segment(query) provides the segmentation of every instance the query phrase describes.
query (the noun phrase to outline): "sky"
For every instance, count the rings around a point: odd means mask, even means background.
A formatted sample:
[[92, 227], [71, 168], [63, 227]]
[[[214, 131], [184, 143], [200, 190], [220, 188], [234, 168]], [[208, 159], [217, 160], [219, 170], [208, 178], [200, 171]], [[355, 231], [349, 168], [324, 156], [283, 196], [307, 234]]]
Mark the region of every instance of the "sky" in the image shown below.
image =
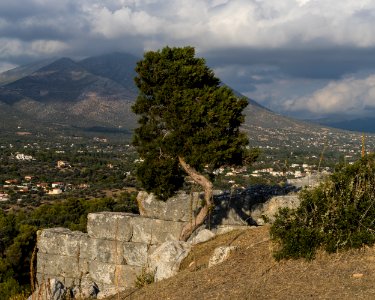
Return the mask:
[[28, 63], [49, 57], [69, 56], [76, 59], [118, 51], [133, 53], [141, 57], [144, 51], [160, 49], [165, 46], [195, 46], [198, 57], [203, 57], [219, 78], [231, 87], [276, 112], [299, 118], [320, 118], [342, 115], [355, 117], [372, 115], [375, 110], [375, 1], [368, 0], [74, 0], [0, 0], [0, 72]]

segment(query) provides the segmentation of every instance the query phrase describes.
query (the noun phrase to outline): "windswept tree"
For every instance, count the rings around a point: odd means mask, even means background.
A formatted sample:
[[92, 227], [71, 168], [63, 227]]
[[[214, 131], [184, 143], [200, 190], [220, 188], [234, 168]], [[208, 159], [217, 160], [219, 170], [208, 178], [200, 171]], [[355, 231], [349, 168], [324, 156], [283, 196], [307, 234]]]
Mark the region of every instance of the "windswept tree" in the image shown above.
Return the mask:
[[213, 205], [212, 196], [213, 187], [209, 174], [215, 169], [224, 165], [241, 165], [253, 159], [254, 155], [247, 149], [248, 139], [239, 129], [244, 120], [243, 110], [248, 104], [247, 98], [237, 98], [229, 87], [220, 85], [220, 80], [214, 76], [213, 71], [206, 66], [204, 59], [195, 57], [195, 51], [193, 47], [174, 48], [166, 47], [161, 50], [145, 52], [143, 59], [137, 63], [135, 83], [140, 91], [132, 110], [139, 115], [139, 127], [135, 130], [134, 143], [139, 154], [143, 161], [137, 169], [137, 176], [144, 188], [150, 192], [154, 192], [160, 199], [165, 199], [182, 187], [185, 175], [189, 175], [195, 182], [203, 188], [205, 195], [205, 204], [198, 214], [194, 224], [188, 224], [181, 233], [180, 240], [186, 240], [196, 228], [202, 224]]

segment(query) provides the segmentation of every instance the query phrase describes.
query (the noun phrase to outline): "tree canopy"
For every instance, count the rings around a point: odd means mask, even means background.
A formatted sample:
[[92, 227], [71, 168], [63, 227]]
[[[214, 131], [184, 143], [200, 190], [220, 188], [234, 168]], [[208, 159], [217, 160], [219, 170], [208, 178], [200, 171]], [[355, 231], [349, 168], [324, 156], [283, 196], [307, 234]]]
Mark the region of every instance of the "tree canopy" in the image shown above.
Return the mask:
[[137, 175], [143, 186], [148, 192], [153, 192], [164, 200], [181, 187], [184, 181], [184, 176], [188, 175], [197, 183], [202, 186], [205, 193], [205, 205], [196, 217], [195, 221], [184, 229], [180, 238], [184, 240], [204, 221], [212, 204], [212, 183], [206, 174], [223, 165], [240, 165], [251, 156], [247, 150], [248, 137], [238, 129], [244, 121], [243, 109], [248, 105], [247, 99], [236, 97], [231, 89], [221, 84], [211, 69], [206, 66], [204, 58], [195, 58], [195, 51], [193, 47], [174, 48], [166, 47], [161, 50], [145, 52], [143, 60], [137, 62], [135, 83], [140, 91], [136, 102], [133, 107], [134, 112], [139, 115], [139, 127], [135, 130], [134, 143], [143, 161], [137, 169]]
[[134, 81], [139, 89], [139, 95], [133, 109], [136, 114], [140, 115], [139, 126], [135, 131], [134, 143], [140, 155], [144, 160], [138, 169], [138, 176], [145, 189], [155, 193], [162, 198], [166, 198], [182, 185], [184, 174], [179, 166], [178, 157], [182, 158], [192, 167], [201, 173], [206, 166], [211, 170], [226, 164], [241, 164], [245, 157], [248, 138], [238, 129], [244, 120], [242, 112], [249, 102], [244, 98], [237, 98], [229, 87], [220, 85], [220, 81], [206, 65], [204, 59], [195, 57], [194, 47], [174, 48], [166, 47], [159, 51], [150, 51], [145, 53], [143, 60], [139, 61], [136, 68], [137, 76]]

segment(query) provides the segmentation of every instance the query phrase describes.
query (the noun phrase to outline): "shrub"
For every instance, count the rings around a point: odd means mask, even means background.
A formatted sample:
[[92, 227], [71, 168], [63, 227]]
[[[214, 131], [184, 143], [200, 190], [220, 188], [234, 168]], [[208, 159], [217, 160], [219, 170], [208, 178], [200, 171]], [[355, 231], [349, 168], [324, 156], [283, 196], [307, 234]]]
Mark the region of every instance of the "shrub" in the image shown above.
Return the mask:
[[295, 210], [281, 209], [270, 231], [272, 238], [279, 246], [275, 253], [275, 259], [302, 257], [308, 259], [313, 259], [317, 249], [321, 248], [330, 253], [343, 249], [359, 248], [365, 245], [373, 245], [375, 241], [375, 156], [371, 155], [363, 158], [352, 165], [346, 166], [340, 166], [336, 172], [314, 189], [305, 189], [300, 193], [301, 204], [299, 208]]
[[154, 282], [155, 280], [155, 272], [151, 271], [149, 271], [145, 268], [142, 268], [142, 270], [141, 274], [136, 277], [135, 284], [137, 288], [141, 288], [146, 286]]

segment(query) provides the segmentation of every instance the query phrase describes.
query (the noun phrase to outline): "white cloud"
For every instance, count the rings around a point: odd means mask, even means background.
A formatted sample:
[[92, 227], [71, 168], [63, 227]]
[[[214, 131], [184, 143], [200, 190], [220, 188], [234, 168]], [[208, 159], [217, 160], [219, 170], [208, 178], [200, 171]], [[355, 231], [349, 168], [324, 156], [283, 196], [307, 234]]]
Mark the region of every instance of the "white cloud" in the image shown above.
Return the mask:
[[[366, 47], [375, 46], [375, 37], [372, 33], [375, 23], [375, 2], [368, 0], [340, 0], [335, 1], [317, 0], [313, 1], [305, 0], [269, 0], [265, 1], [255, 0], [179, 0], [86, 0], [76, 1], [38, 0], [5, 1], [0, 4], [0, 18], [7, 18], [7, 23], [1, 22], [0, 28], [6, 27], [17, 36], [17, 30], [26, 30], [18, 24], [27, 25], [32, 39], [32, 27], [50, 29], [66, 33], [64, 38], [85, 39], [98, 35], [110, 42], [116, 39], [134, 35], [145, 45], [156, 45], [155, 39], [162, 44], [190, 44], [204, 50], [229, 47], [282, 48], [304, 48], [334, 46], [349, 46]], [[48, 39], [39, 35], [36, 39]]]
[[370, 74], [364, 78], [360, 78], [353, 76], [337, 81], [333, 81], [329, 83], [324, 87], [307, 96], [302, 97], [290, 100], [284, 102], [284, 109], [288, 111], [306, 111], [322, 115], [326, 114], [339, 113], [350, 115], [361, 115], [366, 114], [367, 110], [375, 108], [375, 74]]
[[109, 39], [122, 37], [127, 35], [134, 36], [144, 36], [157, 34], [161, 29], [163, 25], [163, 21], [149, 14], [145, 11], [134, 11], [129, 7], [122, 7], [114, 11], [109, 10], [107, 7], [99, 6], [94, 6], [87, 11], [89, 15], [88, 17], [91, 27], [91, 32], [100, 34]]
[[18, 39], [14, 39], [0, 38], [0, 57], [9, 58], [25, 55], [27, 52], [27, 56], [34, 57], [42, 57], [46, 55], [50, 56], [56, 53], [62, 52], [70, 47], [65, 43], [60, 41], [48, 40], [22, 41]]
[[[307, 110], [313, 112], [331, 112], [335, 110], [359, 112], [373, 105], [375, 91], [371, 84], [371, 75], [365, 78], [349, 77], [340, 81], [334, 81], [322, 88], [322, 78], [338, 78], [344, 74], [356, 72], [362, 68], [375, 68], [375, 59], [367, 66], [373, 54], [358, 55], [362, 49], [371, 51], [375, 46], [375, 2], [371, 0], [183, 0], [19, 0], [1, 0], [0, 5], [0, 62], [14, 64], [23, 63], [28, 59], [39, 59], [48, 56], [86, 56], [115, 51], [153, 50], [168, 45], [172, 46], [191, 45], [196, 47], [199, 55], [203, 56], [218, 52], [215, 68], [223, 81], [275, 110]], [[255, 53], [260, 60], [248, 58]], [[266, 58], [261, 54], [271, 50]], [[224, 63], [220, 62], [221, 57], [228, 60]], [[338, 72], [329, 72], [328, 63], [331, 69]], [[236, 53], [240, 53], [242, 57], [236, 57]], [[246, 51], [251, 52], [246, 58]], [[324, 69], [328, 72], [317, 72]]]

